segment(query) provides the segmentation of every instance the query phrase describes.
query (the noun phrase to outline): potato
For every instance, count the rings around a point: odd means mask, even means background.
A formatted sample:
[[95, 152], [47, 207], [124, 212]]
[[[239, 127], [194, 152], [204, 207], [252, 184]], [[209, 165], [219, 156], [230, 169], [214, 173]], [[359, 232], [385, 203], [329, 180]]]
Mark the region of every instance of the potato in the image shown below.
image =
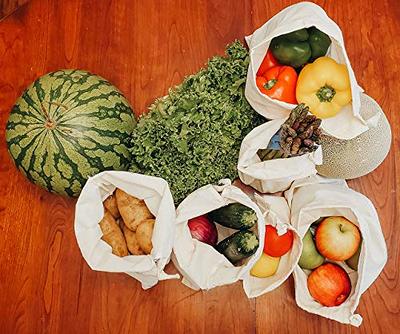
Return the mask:
[[116, 200], [115, 193], [113, 193], [104, 200], [103, 204], [105, 209], [107, 209], [112, 215], [115, 219], [119, 218], [120, 216], [120, 212], [119, 212]]
[[126, 193], [122, 190], [117, 188], [115, 194], [118, 207], [120, 213], [126, 225], [130, 230], [135, 231], [141, 222], [146, 219], [153, 218], [152, 213], [148, 209], [144, 201], [137, 198]]
[[136, 237], [136, 232], [131, 231], [125, 224], [121, 221], [120, 225], [121, 227], [126, 240], [127, 247], [129, 251], [132, 255], [141, 255], [145, 254], [141, 248]]
[[136, 233], [136, 237], [141, 249], [146, 253], [144, 254], [150, 254], [153, 247], [151, 239], [152, 239], [153, 230], [155, 222], [155, 220], [153, 219], [147, 219], [143, 221], [142, 221], [137, 228]]
[[99, 224], [103, 234], [102, 239], [103, 240], [112, 247], [112, 253], [118, 256], [122, 257], [128, 255], [128, 251], [126, 242], [123, 234], [115, 219], [109, 211], [105, 210], [104, 216], [103, 217]]

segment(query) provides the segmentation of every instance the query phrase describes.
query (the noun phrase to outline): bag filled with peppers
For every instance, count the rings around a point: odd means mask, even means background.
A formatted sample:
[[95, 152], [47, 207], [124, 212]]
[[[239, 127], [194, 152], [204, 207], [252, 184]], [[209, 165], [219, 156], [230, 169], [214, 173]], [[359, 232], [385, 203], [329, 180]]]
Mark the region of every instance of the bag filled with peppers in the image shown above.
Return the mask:
[[321, 120], [313, 115], [309, 114], [309, 108], [302, 103], [292, 110], [289, 116], [285, 119], [276, 119], [265, 123], [255, 128], [243, 139], [239, 153], [238, 166], [238, 171], [241, 181], [246, 184], [251, 186], [262, 193], [273, 193], [286, 190], [294, 180], [300, 179], [317, 173], [315, 166], [322, 164], [322, 151], [320, 144], [321, 129], [320, 128]]
[[365, 121], [360, 114], [360, 94], [362, 90], [358, 85], [344, 46], [342, 32], [335, 22], [330, 19], [321, 7], [312, 3], [302, 2], [286, 8], [272, 18], [250, 36], [246, 37], [250, 52], [250, 61], [245, 92], [246, 98], [255, 110], [268, 119], [285, 119], [297, 103], [305, 103], [309, 108], [311, 113], [322, 120], [321, 128], [329, 135], [342, 139], [351, 139], [366, 131], [371, 126], [377, 123], [378, 119], [374, 118]]

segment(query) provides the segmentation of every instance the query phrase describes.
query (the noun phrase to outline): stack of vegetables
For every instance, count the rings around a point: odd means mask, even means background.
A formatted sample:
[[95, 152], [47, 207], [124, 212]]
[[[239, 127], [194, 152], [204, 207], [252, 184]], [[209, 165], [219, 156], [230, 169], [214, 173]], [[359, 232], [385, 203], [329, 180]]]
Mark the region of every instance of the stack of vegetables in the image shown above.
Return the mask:
[[346, 65], [339, 64], [334, 60], [326, 55], [331, 43], [330, 37], [315, 27], [311, 27], [295, 31], [273, 38], [269, 48], [257, 72], [256, 82], [260, 92], [274, 99], [293, 104], [304, 103], [310, 108], [310, 112], [320, 118], [327, 118], [335, 116], [341, 109], [345, 105], [351, 101], [351, 92], [349, 75]]
[[[192, 238], [208, 244], [213, 247], [227, 258], [233, 265], [238, 266], [243, 264], [243, 261], [255, 253], [259, 245], [259, 241], [257, 235], [252, 229], [256, 227], [257, 217], [253, 209], [239, 203], [233, 203], [215, 210], [205, 215], [194, 218], [188, 221], [188, 225]], [[221, 226], [229, 229], [238, 230], [218, 243], [218, 231], [215, 222]]]
[[287, 158], [301, 155], [315, 151], [320, 143], [321, 129], [320, 131], [321, 120], [314, 115], [309, 115], [309, 108], [303, 104], [299, 104], [296, 108], [292, 110], [287, 120], [283, 124], [280, 129], [271, 139], [266, 149], [260, 149], [257, 153], [262, 161], [281, 158]]

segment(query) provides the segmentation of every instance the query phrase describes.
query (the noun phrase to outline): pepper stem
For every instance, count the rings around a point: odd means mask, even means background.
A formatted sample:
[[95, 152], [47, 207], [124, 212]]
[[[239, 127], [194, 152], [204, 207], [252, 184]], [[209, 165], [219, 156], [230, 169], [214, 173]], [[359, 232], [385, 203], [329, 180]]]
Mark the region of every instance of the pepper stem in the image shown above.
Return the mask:
[[335, 89], [332, 87], [328, 85], [324, 85], [316, 92], [316, 96], [317, 96], [320, 102], [331, 102], [336, 93]]
[[277, 80], [278, 79], [272, 79], [268, 80], [266, 84], [263, 86], [268, 90], [272, 89], [275, 84], [276, 84]]

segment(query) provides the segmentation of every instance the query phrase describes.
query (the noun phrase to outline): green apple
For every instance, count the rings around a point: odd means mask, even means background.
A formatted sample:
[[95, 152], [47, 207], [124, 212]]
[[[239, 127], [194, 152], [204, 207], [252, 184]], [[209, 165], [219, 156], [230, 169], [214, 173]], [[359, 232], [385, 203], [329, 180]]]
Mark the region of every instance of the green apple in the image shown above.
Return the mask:
[[358, 267], [359, 257], [360, 255], [362, 242], [361, 242], [359, 247], [354, 255], [347, 260], [345, 261], [348, 266], [352, 269], [356, 271], [357, 271]]
[[298, 263], [301, 268], [306, 269], [312, 270], [324, 263], [325, 258], [318, 252], [313, 239], [310, 229], [309, 229], [303, 238], [303, 244], [302, 253]]

